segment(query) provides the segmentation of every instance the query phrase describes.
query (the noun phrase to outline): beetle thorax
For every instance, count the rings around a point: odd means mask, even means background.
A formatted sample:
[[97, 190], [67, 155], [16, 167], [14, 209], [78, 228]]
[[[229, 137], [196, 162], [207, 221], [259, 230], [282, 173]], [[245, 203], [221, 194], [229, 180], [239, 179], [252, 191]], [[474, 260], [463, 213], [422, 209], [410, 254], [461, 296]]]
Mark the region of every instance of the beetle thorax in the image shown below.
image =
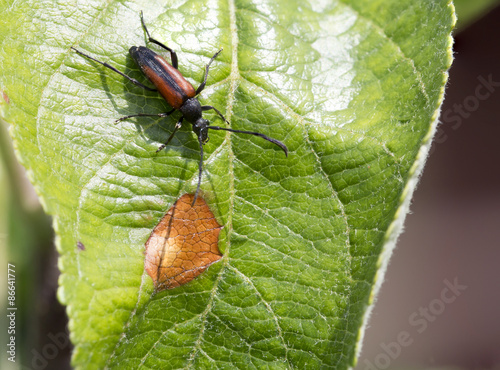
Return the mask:
[[187, 99], [184, 103], [179, 109], [182, 113], [185, 119], [189, 122], [193, 124], [202, 117], [202, 113], [201, 106], [199, 102], [196, 98], [189, 98], [191, 99]]

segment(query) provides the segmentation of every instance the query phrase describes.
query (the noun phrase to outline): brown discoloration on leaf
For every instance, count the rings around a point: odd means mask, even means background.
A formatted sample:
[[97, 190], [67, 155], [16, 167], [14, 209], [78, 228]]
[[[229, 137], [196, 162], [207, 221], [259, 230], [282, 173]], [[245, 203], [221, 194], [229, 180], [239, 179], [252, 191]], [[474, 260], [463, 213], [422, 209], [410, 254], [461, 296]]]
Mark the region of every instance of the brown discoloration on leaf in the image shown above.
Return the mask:
[[169, 210], [152, 232], [146, 244], [145, 261], [145, 269], [152, 279], [157, 292], [167, 289], [171, 289], [187, 283], [199, 275], [211, 265], [221, 259], [222, 255], [218, 248], [219, 233], [221, 228], [205, 201], [199, 196], [192, 207], [194, 194], [184, 194]]
[[6, 104], [10, 104], [10, 100], [6, 92], [5, 91], [1, 91], [2, 97], [2, 99]]

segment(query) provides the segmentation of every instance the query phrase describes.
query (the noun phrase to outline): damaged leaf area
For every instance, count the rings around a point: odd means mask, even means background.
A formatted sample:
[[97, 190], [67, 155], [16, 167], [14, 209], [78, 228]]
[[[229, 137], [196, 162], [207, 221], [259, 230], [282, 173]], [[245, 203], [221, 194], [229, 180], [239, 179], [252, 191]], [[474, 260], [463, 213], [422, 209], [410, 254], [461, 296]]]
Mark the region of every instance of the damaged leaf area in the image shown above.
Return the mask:
[[146, 243], [145, 260], [144, 266], [146, 271], [153, 280], [156, 292], [177, 287], [186, 284], [198, 276], [212, 264], [220, 260], [222, 256], [218, 248], [218, 241], [221, 228], [205, 201], [198, 196], [193, 206], [194, 194], [184, 194], [175, 203], [157, 225]]

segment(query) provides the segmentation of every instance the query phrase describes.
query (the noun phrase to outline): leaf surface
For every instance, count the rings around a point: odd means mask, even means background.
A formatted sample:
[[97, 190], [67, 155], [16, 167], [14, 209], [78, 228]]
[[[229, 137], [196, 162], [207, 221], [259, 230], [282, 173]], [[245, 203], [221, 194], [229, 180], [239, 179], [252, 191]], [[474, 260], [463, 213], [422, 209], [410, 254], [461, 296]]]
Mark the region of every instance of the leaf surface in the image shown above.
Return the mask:
[[[1, 85], [11, 102], [4, 118], [9, 122], [17, 151], [48, 212], [54, 217], [61, 273], [59, 297], [68, 307], [74, 352], [73, 363], [76, 368], [346, 368], [354, 363], [362, 326], [400, 227], [434, 131], [451, 60], [451, 32], [455, 20], [451, 1], [192, 1], [146, 2], [88, 1], [76, 7], [67, 3], [19, 1], [4, 9], [0, 39]], [[127, 52], [131, 45], [146, 45], [138, 16], [141, 9], [152, 36], [177, 51], [180, 71], [197, 87], [203, 79], [204, 66], [219, 47], [225, 49], [213, 64], [200, 102], [218, 107], [235, 129], [257, 131], [284, 142], [291, 151], [288, 158], [274, 145], [257, 137], [224, 132], [210, 132], [203, 172], [202, 194], [221, 226], [219, 246], [224, 258], [188, 284], [153, 295], [153, 282], [144, 271], [144, 244], [155, 226], [180, 195], [195, 191], [199, 157], [198, 144], [187, 122], [164, 151], [156, 153], [158, 146], [167, 139], [180, 115], [162, 119], [141, 118], [113, 124], [114, 119], [130, 114], [167, 112], [170, 108], [155, 92], [144, 91], [117, 74], [70, 51], [71, 45], [147, 84]], [[204, 113], [213, 125], [224, 125], [214, 113]]]

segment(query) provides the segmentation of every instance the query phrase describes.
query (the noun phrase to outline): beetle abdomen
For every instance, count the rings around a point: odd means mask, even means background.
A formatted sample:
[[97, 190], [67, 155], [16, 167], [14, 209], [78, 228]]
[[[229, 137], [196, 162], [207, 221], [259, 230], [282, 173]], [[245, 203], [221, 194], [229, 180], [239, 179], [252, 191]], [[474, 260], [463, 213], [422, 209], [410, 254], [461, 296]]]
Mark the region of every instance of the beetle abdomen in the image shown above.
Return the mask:
[[162, 57], [151, 50], [141, 46], [138, 47], [132, 46], [129, 51], [132, 57], [143, 72], [155, 86], [166, 101], [175, 109], [179, 109], [187, 99], [194, 97], [196, 93], [191, 83], [184, 78], [180, 72], [171, 65]]

